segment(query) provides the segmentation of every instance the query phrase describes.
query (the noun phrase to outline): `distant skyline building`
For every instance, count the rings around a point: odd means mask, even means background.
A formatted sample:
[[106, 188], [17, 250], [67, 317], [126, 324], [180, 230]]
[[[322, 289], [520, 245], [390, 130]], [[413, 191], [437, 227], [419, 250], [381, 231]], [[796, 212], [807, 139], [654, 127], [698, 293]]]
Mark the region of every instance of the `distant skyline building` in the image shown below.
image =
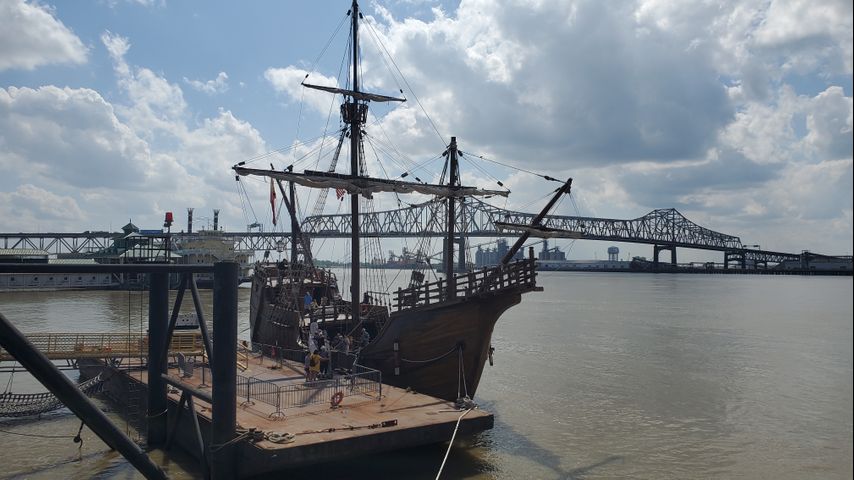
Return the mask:
[[543, 261], [566, 261], [566, 257], [565, 252], [561, 251], [559, 247], [556, 246], [552, 248], [549, 248], [548, 241], [543, 241], [543, 246], [542, 250], [538, 253], [538, 260]]
[[[475, 253], [475, 264], [478, 268], [486, 266], [497, 265], [509, 250], [509, 248], [507, 240], [502, 238], [497, 241], [496, 248], [487, 248], [485, 249], [478, 245], [478, 249]], [[514, 255], [513, 260], [517, 260], [523, 258], [523, 253], [521, 249]]]

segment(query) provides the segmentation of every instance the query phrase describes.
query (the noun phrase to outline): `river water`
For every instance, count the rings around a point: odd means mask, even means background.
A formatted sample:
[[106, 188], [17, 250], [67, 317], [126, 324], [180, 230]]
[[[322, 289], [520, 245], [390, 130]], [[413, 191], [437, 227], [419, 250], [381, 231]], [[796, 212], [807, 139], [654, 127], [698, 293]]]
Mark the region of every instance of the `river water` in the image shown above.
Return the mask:
[[[732, 478], [819, 479], [852, 478], [852, 278], [780, 276], [542, 272], [538, 279], [545, 292], [526, 294], [522, 303], [501, 316], [494, 333], [495, 367], [487, 366], [475, 401], [495, 415], [495, 429], [455, 442], [442, 478], [551, 479], [644, 478]], [[108, 451], [93, 433], [84, 428], [82, 449], [71, 441], [80, 424], [66, 409], [38, 420], [0, 420], [0, 478], [141, 478], [121, 457]], [[0, 310], [22, 331], [139, 331], [146, 308], [139, 292], [69, 292], [0, 293]], [[447, 446], [437, 445], [302, 469], [288, 474], [288, 478], [435, 478]], [[177, 453], [167, 458], [155, 451], [155, 457], [174, 478], [196, 478], [199, 473], [192, 460]], [[40, 386], [24, 374], [16, 373], [12, 383], [12, 391], [39, 391]], [[241, 337], [246, 337], [248, 289], [240, 290]], [[0, 387], [6, 387], [10, 374], [0, 373]], [[123, 417], [111, 412], [117, 423], [126, 429]], [[208, 305], [211, 293], [202, 292]]]

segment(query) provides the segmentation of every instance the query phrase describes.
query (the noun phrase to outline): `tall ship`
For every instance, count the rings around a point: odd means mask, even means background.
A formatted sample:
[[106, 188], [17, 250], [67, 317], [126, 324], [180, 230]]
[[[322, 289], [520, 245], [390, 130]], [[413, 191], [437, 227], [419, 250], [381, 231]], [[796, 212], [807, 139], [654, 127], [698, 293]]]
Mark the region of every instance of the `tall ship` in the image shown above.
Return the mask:
[[[454, 270], [454, 249], [459, 232], [455, 232], [459, 203], [472, 196], [507, 196], [508, 190], [489, 190], [461, 185], [459, 170], [460, 151], [454, 136], [443, 152], [445, 180], [437, 184], [370, 177], [365, 168], [364, 137], [370, 103], [402, 102], [406, 99], [364, 92], [360, 83], [359, 30], [361, 17], [358, 2], [354, 0], [350, 12], [350, 42], [352, 66], [345, 88], [315, 85], [303, 80], [303, 87], [341, 95], [342, 128], [335, 160], [329, 171], [303, 171], [248, 168], [244, 161], [232, 168], [238, 176], [261, 177], [270, 182], [271, 201], [279, 191], [291, 218], [291, 258], [256, 263], [252, 278], [249, 325], [252, 342], [285, 350], [315, 349], [315, 332], [327, 331], [326, 339], [352, 337], [346, 348], [357, 355], [358, 364], [382, 371], [383, 382], [452, 401], [474, 398], [486, 361], [492, 357], [491, 337], [497, 320], [509, 308], [521, 302], [522, 294], [538, 290], [534, 256], [513, 260], [533, 230], [525, 231], [496, 266], [464, 272]], [[376, 293], [363, 288], [362, 237], [360, 233], [360, 206], [375, 194], [412, 194], [425, 194], [444, 207], [444, 272], [455, 272], [429, 282], [423, 272], [413, 271], [406, 287], [384, 293], [389, 300], [378, 303]], [[317, 189], [335, 190], [340, 199], [349, 195], [351, 235], [349, 249], [349, 291], [342, 292], [334, 272], [315, 266], [308, 237], [300, 231], [296, 208], [295, 185]], [[531, 227], [536, 227], [561, 196], [570, 192], [571, 178], [559, 187], [542, 212], [533, 219]], [[345, 139], [349, 141], [349, 174], [335, 173], [334, 166]]]

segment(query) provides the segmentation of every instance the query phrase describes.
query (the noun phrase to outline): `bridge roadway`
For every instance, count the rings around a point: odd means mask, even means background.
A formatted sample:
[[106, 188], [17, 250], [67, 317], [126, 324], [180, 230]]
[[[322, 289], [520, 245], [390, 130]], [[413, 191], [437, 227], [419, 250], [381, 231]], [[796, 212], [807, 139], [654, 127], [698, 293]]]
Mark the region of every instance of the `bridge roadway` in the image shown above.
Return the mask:
[[[723, 252], [725, 266], [732, 262], [759, 265], [778, 264], [784, 261], [799, 261], [802, 254], [769, 251], [744, 247], [739, 237], [718, 232], [698, 225], [673, 208], [654, 210], [641, 217], [629, 220], [557, 215], [548, 215], [541, 224], [545, 227], [575, 232], [578, 239], [631, 243], [650, 244], [654, 246], [654, 258], [657, 263], [660, 251], [671, 251], [671, 263], [676, 264], [676, 248], [704, 249]], [[396, 238], [403, 237], [443, 237], [446, 206], [443, 201], [433, 201], [400, 209], [361, 214], [361, 234], [365, 237]], [[109, 247], [122, 233], [88, 232], [80, 233], [0, 233], [2, 248], [26, 248], [42, 250], [52, 253], [92, 254]], [[495, 222], [528, 224], [535, 214], [508, 210], [493, 206], [477, 199], [469, 199], [457, 208], [455, 230], [469, 237], [492, 237], [513, 236], [496, 228]], [[289, 245], [289, 232], [223, 232], [219, 235], [232, 239], [237, 250], [270, 251], [287, 249]], [[349, 214], [309, 216], [302, 223], [302, 230], [312, 238], [349, 238], [351, 224]]]

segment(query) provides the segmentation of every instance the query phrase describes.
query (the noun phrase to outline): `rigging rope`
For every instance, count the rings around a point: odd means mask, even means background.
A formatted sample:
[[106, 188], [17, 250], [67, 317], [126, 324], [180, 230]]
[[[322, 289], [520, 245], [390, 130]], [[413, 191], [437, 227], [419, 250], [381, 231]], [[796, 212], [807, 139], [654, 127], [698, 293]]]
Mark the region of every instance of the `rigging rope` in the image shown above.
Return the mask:
[[562, 184], [562, 181], [554, 178], [547, 175], [541, 174], [519, 167], [518, 167], [498, 161], [487, 158], [482, 155], [473, 154], [468, 152], [464, 152], [466, 156], [474, 156], [474, 157], [512, 169], [520, 171], [543, 178], [548, 181], [561, 182]]
[[[377, 153], [377, 149], [371, 141], [371, 138], [365, 135], [365, 140], [367, 140], [368, 145], [370, 145], [374, 154], [376, 161], [382, 171], [385, 178], [391, 180], [384, 166]], [[397, 192], [393, 192], [397, 201], [398, 205], [400, 205], [400, 196]]]
[[458, 157], [466, 160], [470, 164], [496, 182], [499, 187], [502, 187], [509, 192], [509, 189], [499, 180], [485, 169], [476, 163], [468, 159], [468, 155], [464, 156], [462, 154]]
[[[428, 120], [442, 143], [443, 149], [447, 144], [447, 143], [431, 118], [424, 108], [414, 90], [408, 82], [393, 58], [388, 51], [382, 42], [378, 42], [382, 48], [386, 53], [403, 81], [421, 109], [422, 112]], [[374, 34], [376, 34], [370, 21], [365, 17], [365, 24], [369, 26], [369, 31], [374, 31]]]
[[[304, 141], [294, 140], [290, 145], [281, 147], [250, 157], [237, 165], [248, 164], [263, 160], [271, 156], [291, 150], [295, 149], [302, 146], [306, 146], [328, 135], [325, 133]], [[301, 160], [305, 157], [304, 155]]]
[[382, 42], [379, 38], [377, 33], [371, 28], [369, 28], [368, 31], [372, 39], [373, 39], [377, 46], [381, 47], [383, 51], [385, 51], [387, 55], [379, 55], [387, 69], [391, 74], [400, 93], [403, 94], [403, 90], [398, 80], [385, 57], [387, 56], [391, 58], [384, 46]]
[[348, 18], [350, 14], [345, 14], [323, 48], [314, 61], [310, 70], [306, 77], [315, 71], [318, 63], [329, 47], [334, 39], [337, 35], [344, 23]]
[[[240, 177], [236, 176], [237, 191], [239, 199], [240, 199], [242, 212], [243, 212], [245, 221], [249, 222], [249, 217], [247, 211], [247, 204], [252, 214], [254, 221], [254, 223], [258, 223], [258, 219], [252, 206], [251, 201], [248, 194], [245, 189], [245, 185], [240, 181]], [[248, 226], [251, 223], [247, 223]]]
[[[387, 133], [380, 119], [385, 118], [385, 114], [383, 117], [378, 118], [375, 125], [379, 126], [380, 130], [391, 148], [403, 162], [407, 162], [412, 165], [416, 163], [410, 159], [398, 149], [396, 145], [391, 139]], [[404, 171], [409, 170], [406, 168], [404, 163], [399, 163], [395, 161], [400, 166], [405, 168], [400, 168]], [[389, 154], [389, 157], [394, 160], [394, 156]], [[380, 143], [382, 142], [378, 140]]]

